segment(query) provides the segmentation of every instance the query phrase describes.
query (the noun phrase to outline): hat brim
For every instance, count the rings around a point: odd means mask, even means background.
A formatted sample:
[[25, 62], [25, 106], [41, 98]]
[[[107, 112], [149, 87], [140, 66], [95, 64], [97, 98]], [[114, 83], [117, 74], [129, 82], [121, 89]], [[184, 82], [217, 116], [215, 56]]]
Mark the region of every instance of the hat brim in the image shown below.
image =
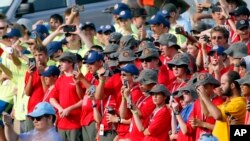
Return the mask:
[[155, 83], [156, 84], [158, 82], [151, 80], [143, 81], [143, 78], [139, 77], [138, 78], [134, 80], [134, 82], [138, 82], [143, 85], [154, 84]]
[[45, 114], [45, 113], [39, 111], [37, 112], [33, 112], [27, 115], [27, 116], [32, 117], [39, 117]]

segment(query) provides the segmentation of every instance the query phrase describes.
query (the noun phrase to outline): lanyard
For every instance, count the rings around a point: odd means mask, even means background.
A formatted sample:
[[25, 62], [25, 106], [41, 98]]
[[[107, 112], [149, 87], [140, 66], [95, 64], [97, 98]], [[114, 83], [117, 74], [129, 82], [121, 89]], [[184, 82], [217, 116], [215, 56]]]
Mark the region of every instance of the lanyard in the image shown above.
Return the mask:
[[181, 87], [182, 87], [183, 84], [185, 84], [185, 82], [181, 82], [177, 88], [176, 87], [176, 83], [172, 88], [171, 94], [172, 93], [173, 93], [178, 89]]
[[143, 102], [147, 100], [150, 96], [149, 94], [148, 96], [147, 96], [143, 99], [142, 100], [143, 97], [140, 98], [136, 104], [138, 107], [139, 108], [142, 106]]
[[164, 108], [164, 106], [163, 106], [159, 108], [157, 108], [155, 109], [152, 114], [150, 118], [150, 123], [152, 121], [155, 116], [160, 110]]
[[[105, 114], [107, 110], [105, 109], [104, 111], [103, 100], [101, 100], [101, 106], [102, 116]], [[108, 100], [105, 106], [106, 108], [109, 104], [111, 99], [111, 95], [109, 95]]]
[[45, 94], [43, 100], [43, 102], [46, 100], [53, 89], [54, 88], [54, 84], [52, 87], [51, 85]]

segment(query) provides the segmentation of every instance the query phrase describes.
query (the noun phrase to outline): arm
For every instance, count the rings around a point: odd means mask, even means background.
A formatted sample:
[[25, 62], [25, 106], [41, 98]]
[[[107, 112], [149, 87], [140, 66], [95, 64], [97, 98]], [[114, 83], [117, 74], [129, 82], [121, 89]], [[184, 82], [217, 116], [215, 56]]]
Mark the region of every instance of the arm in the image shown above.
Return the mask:
[[97, 106], [93, 106], [94, 105], [96, 105], [96, 99], [95, 101], [93, 97], [92, 102], [93, 111], [94, 119], [97, 123], [101, 123], [102, 117], [100, 113], [97, 108]]
[[12, 75], [13, 77], [11, 70], [10, 71], [7, 67], [0, 63], [0, 69], [11, 79], [12, 79]]
[[5, 126], [4, 125], [4, 130], [5, 136], [7, 140], [8, 141], [17, 141], [18, 139], [18, 134], [14, 131], [12, 123], [12, 119], [10, 115], [5, 112], [2, 113], [3, 117], [3, 121]]
[[133, 115], [137, 128], [139, 132], [144, 132], [145, 130], [145, 129], [142, 123], [138, 114], [138, 112], [133, 110], [133, 112], [132, 110]]
[[119, 109], [119, 113], [121, 118], [125, 118], [127, 115], [127, 103], [125, 98], [123, 96], [122, 99]]
[[63, 31], [63, 27], [66, 25], [64, 24], [62, 25], [61, 25], [53, 32], [42, 41], [42, 44], [45, 46], [47, 46], [57, 35], [65, 33]]
[[54, 98], [50, 98], [50, 102], [52, 106], [53, 104], [53, 108], [54, 106], [58, 111], [59, 114], [63, 109], [56, 99]]
[[180, 128], [182, 132], [182, 133], [186, 135], [188, 132], [187, 126], [182, 117], [181, 114], [177, 114], [179, 115], [176, 115], [177, 120], [180, 126]]
[[84, 91], [81, 86], [79, 81], [78, 83], [77, 81], [76, 86], [76, 91], [79, 98], [82, 99], [83, 97]]
[[197, 91], [202, 100], [210, 113], [214, 113], [212, 115], [214, 119], [219, 120], [223, 119], [222, 118], [222, 114], [220, 110], [213, 104], [205, 92], [205, 90], [204, 86], [199, 86], [197, 89]]
[[29, 77], [24, 90], [25, 90], [25, 94], [28, 96], [31, 96], [32, 90], [32, 85], [33, 77], [33, 73], [31, 73], [30, 72]]

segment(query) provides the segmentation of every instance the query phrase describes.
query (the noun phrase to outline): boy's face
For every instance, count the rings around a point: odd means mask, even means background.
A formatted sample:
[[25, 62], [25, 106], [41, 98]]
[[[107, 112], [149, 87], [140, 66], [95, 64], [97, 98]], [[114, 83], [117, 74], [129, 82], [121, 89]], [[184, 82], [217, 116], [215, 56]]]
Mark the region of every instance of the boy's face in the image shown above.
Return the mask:
[[49, 22], [51, 31], [55, 31], [61, 24], [58, 20], [52, 19], [51, 18]]
[[44, 77], [45, 83], [47, 86], [53, 85], [55, 82], [57, 78], [57, 76], [51, 76], [47, 77]]

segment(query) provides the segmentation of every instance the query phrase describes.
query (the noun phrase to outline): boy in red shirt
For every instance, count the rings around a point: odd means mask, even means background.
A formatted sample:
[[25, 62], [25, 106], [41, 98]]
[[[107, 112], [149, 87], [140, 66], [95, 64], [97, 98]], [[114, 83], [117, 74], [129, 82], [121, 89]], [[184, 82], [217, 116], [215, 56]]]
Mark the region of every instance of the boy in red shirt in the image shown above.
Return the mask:
[[59, 133], [60, 133], [64, 140], [69, 140], [80, 141], [81, 130], [80, 120], [81, 108], [82, 100], [81, 100], [83, 92], [81, 86], [80, 82], [73, 77], [75, 77], [73, 73], [74, 68], [73, 67], [76, 62], [76, 55], [72, 53], [68, 52], [66, 52], [62, 55], [61, 55], [59, 59], [60, 63], [60, 68], [63, 73], [57, 80], [54, 88], [53, 93], [50, 99], [51, 104], [58, 110], [59, 116], [57, 125]]

